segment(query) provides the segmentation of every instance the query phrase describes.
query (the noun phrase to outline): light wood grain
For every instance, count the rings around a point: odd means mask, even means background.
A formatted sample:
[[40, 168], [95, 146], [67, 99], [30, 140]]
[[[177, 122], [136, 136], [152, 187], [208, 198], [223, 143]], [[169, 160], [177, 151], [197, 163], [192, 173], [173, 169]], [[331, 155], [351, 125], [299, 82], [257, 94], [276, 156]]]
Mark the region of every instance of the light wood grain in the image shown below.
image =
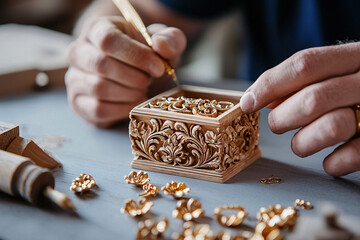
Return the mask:
[[11, 195], [16, 195], [17, 191], [16, 187], [16, 183], [14, 182], [17, 177], [18, 172], [20, 172], [22, 168], [23, 168], [34, 163], [28, 158], [17, 155], [1, 150], [0, 151], [0, 190], [5, 192]]
[[[245, 168], [261, 156], [261, 152], [258, 145], [259, 113], [245, 114], [240, 109], [239, 102], [242, 92], [187, 86], [180, 86], [160, 94], [137, 106], [131, 111], [129, 132], [134, 156], [131, 167], [147, 170], [219, 182], [224, 182]], [[153, 108], [147, 106], [156, 99], [171, 97], [175, 98], [180, 96], [187, 98], [204, 99], [231, 102], [235, 106], [214, 117], [189, 114], [181, 112], [168, 111], [167, 109]], [[210, 104], [207, 108], [212, 108]]]
[[12, 153], [0, 150], [0, 190], [6, 193], [16, 197], [21, 197], [31, 203], [36, 204], [40, 204], [44, 199], [41, 198], [42, 192], [47, 186], [54, 187], [54, 178], [51, 172], [43, 168], [36, 166], [29, 158], [20, 156]]
[[0, 150], [6, 150], [10, 143], [18, 136], [19, 136], [19, 127], [15, 125], [3, 122], [0, 122]]
[[23, 156], [30, 158], [35, 164], [41, 167], [52, 169], [57, 168], [61, 166], [60, 162], [55, 159], [52, 157], [42, 149], [34, 142], [32, 140], [23, 138], [18, 136], [13, 140], [7, 148], [6, 151]]
[[212, 170], [202, 169], [194, 169], [186, 167], [178, 166], [175, 167], [164, 163], [158, 162], [151, 162], [146, 159], [141, 159], [133, 160], [131, 164], [132, 168], [145, 170], [181, 176], [193, 178], [215, 182], [224, 183], [238, 173], [247, 167], [252, 163], [257, 160], [261, 157], [261, 152], [258, 147], [252, 154], [252, 155], [237, 164], [232, 166], [223, 172], [217, 172]]

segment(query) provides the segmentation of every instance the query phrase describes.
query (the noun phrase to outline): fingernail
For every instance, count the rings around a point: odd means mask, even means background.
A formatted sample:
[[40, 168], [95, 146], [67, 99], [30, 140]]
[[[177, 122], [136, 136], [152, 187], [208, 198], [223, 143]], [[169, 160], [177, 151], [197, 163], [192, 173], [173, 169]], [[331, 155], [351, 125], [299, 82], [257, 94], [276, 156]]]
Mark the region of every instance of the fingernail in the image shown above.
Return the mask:
[[255, 97], [254, 93], [250, 92], [246, 92], [241, 98], [240, 101], [240, 105], [241, 109], [245, 112], [249, 112], [253, 111], [253, 110], [255, 106]]
[[164, 36], [159, 35], [155, 37], [158, 39], [160, 39], [168, 44], [172, 50], [172, 51], [176, 51], [177, 47], [175, 43], [171, 38]]
[[164, 70], [164, 66], [162, 62], [159, 63], [158, 61], [156, 62], [152, 62], [149, 66], [149, 70], [152, 76], [153, 75], [155, 77], [159, 77], [163, 74]]
[[165, 41], [167, 41], [170, 46], [174, 52], [175, 50], [176, 52], [177, 47], [175, 43], [171, 38], [165, 37], [164, 36]]

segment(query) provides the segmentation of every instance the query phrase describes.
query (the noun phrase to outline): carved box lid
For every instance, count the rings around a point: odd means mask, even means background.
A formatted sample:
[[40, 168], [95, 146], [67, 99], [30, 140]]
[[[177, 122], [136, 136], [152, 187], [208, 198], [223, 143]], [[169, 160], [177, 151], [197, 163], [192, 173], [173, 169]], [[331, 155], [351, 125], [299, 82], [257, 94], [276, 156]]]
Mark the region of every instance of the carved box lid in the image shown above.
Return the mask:
[[164, 92], [136, 106], [130, 113], [131, 116], [137, 116], [157, 118], [167, 120], [187, 122], [204, 125], [220, 127], [222, 125], [230, 121], [241, 112], [239, 101], [244, 92], [230, 90], [214, 89], [187, 85], [183, 85]]

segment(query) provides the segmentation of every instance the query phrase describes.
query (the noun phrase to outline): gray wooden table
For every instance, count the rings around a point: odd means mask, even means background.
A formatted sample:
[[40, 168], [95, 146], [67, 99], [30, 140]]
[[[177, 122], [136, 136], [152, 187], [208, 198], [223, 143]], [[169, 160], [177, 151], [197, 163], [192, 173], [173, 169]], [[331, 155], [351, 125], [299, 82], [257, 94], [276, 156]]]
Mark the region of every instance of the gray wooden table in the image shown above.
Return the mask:
[[[138, 220], [119, 212], [126, 199], [138, 199], [137, 195], [141, 190], [124, 182], [123, 177], [131, 171], [130, 164], [132, 157], [128, 132], [128, 123], [125, 122], [112, 129], [97, 129], [87, 124], [72, 112], [67, 102], [65, 90], [29, 94], [24, 96], [0, 99], [0, 121], [19, 124], [22, 137], [31, 137], [60, 136], [67, 139], [62, 146], [51, 150], [58, 155], [64, 167], [56, 172], [56, 189], [68, 194], [78, 209], [78, 216], [73, 216], [56, 209], [47, 209], [34, 207], [20, 199], [15, 199], [0, 192], [0, 239], [73, 239], [77, 238], [90, 239], [134, 239]], [[268, 129], [267, 118], [268, 110], [261, 110], [260, 143], [263, 157], [255, 163], [224, 184], [216, 183], [152, 172], [148, 172], [152, 182], [159, 187], [172, 180], [185, 182], [191, 189], [189, 196], [201, 200], [206, 216], [198, 222], [211, 224], [214, 231], [222, 229], [213, 218], [212, 212], [215, 207], [226, 204], [240, 204], [250, 213], [243, 227], [235, 229], [247, 229], [256, 225], [255, 215], [260, 207], [279, 203], [285, 206], [292, 205], [296, 197], [311, 201], [316, 206], [314, 211], [301, 211], [300, 215], [311, 215], [316, 213], [316, 208], [324, 201], [328, 201], [340, 208], [343, 213], [360, 216], [360, 172], [338, 179], [326, 175], [322, 168], [322, 159], [333, 150], [327, 149], [313, 156], [303, 159], [297, 157], [291, 152], [290, 143], [292, 132], [277, 136]], [[170, 238], [172, 233], [181, 231], [182, 220], [172, 218], [171, 213], [177, 203], [171, 198], [160, 193], [160, 197], [153, 200], [154, 205], [148, 217], [158, 220], [164, 215], [171, 223], [163, 238]], [[73, 179], [83, 172], [93, 175], [99, 187], [84, 196], [76, 195], [68, 189]], [[266, 185], [259, 183], [259, 179], [273, 175], [280, 177], [284, 180], [279, 184]], [[222, 84], [223, 88], [245, 89], [247, 85]]]

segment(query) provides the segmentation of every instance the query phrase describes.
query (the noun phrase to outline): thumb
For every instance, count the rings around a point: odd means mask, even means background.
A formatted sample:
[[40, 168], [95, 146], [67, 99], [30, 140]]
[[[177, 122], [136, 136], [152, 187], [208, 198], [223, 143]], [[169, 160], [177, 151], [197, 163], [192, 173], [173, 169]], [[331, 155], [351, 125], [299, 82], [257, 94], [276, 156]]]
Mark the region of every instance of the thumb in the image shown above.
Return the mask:
[[178, 57], [182, 54], [186, 47], [186, 38], [183, 32], [180, 30], [176, 28], [170, 27], [165, 28], [161, 29], [152, 35], [153, 45], [153, 49], [161, 56], [166, 59], [170, 60], [174, 59]]

